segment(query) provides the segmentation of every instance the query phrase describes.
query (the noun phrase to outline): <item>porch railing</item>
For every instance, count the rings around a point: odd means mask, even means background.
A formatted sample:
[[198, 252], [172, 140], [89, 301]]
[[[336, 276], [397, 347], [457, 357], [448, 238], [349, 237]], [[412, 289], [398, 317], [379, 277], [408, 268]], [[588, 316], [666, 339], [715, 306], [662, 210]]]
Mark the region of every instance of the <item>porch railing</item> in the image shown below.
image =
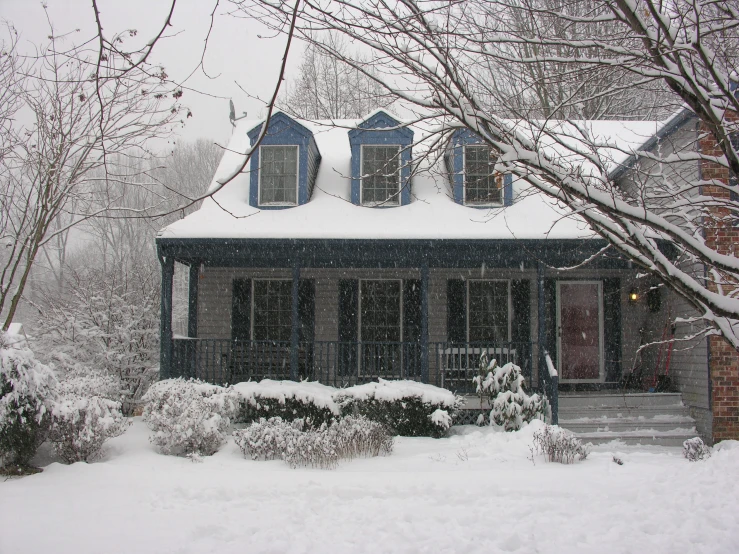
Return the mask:
[[[420, 342], [361, 342], [315, 341], [298, 343], [297, 376], [291, 372], [291, 341], [237, 341], [228, 339], [174, 338], [173, 343], [171, 372], [170, 377], [192, 377], [219, 384], [264, 379], [287, 380], [292, 378], [307, 379], [338, 387], [385, 379], [407, 379], [421, 381], [424, 374], [422, 348]], [[430, 342], [428, 349], [428, 382], [464, 395], [476, 392], [471, 379], [478, 374], [479, 360], [482, 353], [487, 352], [490, 359], [497, 359], [499, 366], [511, 361], [520, 366], [528, 389], [534, 389], [532, 356], [535, 344], [530, 342], [507, 342], [494, 345], [479, 343]]]

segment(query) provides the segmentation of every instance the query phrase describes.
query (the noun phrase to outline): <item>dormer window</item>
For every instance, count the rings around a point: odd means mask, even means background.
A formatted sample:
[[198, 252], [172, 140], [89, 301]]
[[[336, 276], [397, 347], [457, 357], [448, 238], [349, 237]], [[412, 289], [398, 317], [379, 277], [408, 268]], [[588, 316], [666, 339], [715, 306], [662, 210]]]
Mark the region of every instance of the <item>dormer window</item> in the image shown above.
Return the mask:
[[312, 131], [304, 125], [284, 113], [279, 112], [272, 116], [266, 133], [262, 134], [263, 122], [256, 126], [247, 133], [252, 147], [256, 146], [257, 140], [261, 141], [252, 154], [250, 174], [249, 203], [252, 207], [265, 210], [272, 209], [284, 209], [306, 204], [310, 199], [317, 175], [321, 157]]
[[298, 163], [299, 153], [298, 146], [260, 146], [261, 160], [259, 182], [259, 205], [293, 206], [297, 204], [298, 188]]
[[381, 208], [409, 205], [411, 198], [411, 164], [413, 131], [383, 110], [378, 110], [369, 116], [355, 128], [350, 130], [348, 134], [351, 151], [351, 202], [356, 205]]
[[494, 172], [496, 157], [489, 146], [482, 145], [464, 147], [464, 202], [468, 205], [502, 205], [503, 201], [502, 195], [503, 183], [503, 178], [502, 174]]
[[493, 208], [511, 205], [513, 198], [512, 175], [495, 172], [497, 157], [495, 150], [483, 142], [479, 136], [466, 129], [461, 129], [454, 132], [447, 145], [444, 158], [453, 194], [454, 201], [459, 204], [477, 208]]
[[399, 195], [400, 189], [400, 146], [394, 145], [390, 146], [368, 145], [362, 145], [361, 194], [361, 201], [363, 205], [373, 206], [384, 205], [397, 205], [400, 201]]

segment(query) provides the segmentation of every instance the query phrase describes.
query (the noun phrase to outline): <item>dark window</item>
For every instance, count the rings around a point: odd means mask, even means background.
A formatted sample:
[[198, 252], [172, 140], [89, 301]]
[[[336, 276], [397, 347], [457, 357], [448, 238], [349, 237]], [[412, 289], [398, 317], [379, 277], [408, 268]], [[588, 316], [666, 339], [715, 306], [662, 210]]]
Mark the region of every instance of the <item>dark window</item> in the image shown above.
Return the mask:
[[285, 204], [293, 205], [297, 203], [298, 150], [298, 146], [261, 146], [260, 151], [261, 158], [259, 203], [263, 205], [276, 204], [280, 205]]
[[393, 280], [362, 280], [360, 289], [361, 337], [362, 342], [401, 342], [401, 282]]
[[464, 162], [465, 172], [465, 204], [502, 204], [502, 175], [493, 171], [496, 161], [491, 149], [487, 146], [466, 146], [464, 150], [465, 158]]
[[509, 338], [509, 281], [476, 281], [468, 281], [468, 319], [469, 323], [468, 338], [469, 342], [507, 342]]
[[400, 177], [399, 158], [401, 149], [397, 146], [379, 146], [363, 145], [362, 150], [362, 203], [370, 205], [387, 204], [399, 204]]
[[292, 280], [254, 280], [253, 303], [254, 313], [253, 322], [253, 340], [264, 340], [287, 341], [291, 340], [292, 310]]

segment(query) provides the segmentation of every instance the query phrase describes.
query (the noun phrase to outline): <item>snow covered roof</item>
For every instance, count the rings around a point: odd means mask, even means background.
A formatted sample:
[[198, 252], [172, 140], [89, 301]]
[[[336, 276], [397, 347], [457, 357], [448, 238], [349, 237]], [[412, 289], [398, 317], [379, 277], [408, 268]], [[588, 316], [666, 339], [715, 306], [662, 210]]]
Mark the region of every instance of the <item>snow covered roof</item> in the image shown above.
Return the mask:
[[[410, 205], [379, 209], [351, 204], [351, 157], [348, 132], [363, 120], [299, 121], [313, 133], [322, 158], [310, 201], [304, 205], [278, 210], [260, 210], [249, 205], [249, 166], [211, 199], [206, 199], [199, 210], [161, 230], [158, 237], [169, 239], [185, 238], [310, 239], [555, 239], [590, 238], [594, 235], [582, 218], [569, 214], [567, 209], [537, 193], [523, 181], [513, 182], [513, 206], [479, 209], [454, 203], [450, 185], [440, 160], [430, 163], [421, 155], [423, 146], [414, 146], [413, 157], [421, 162], [412, 180]], [[659, 123], [628, 121], [583, 121], [594, 137], [618, 146], [609, 158], [617, 165], [657, 131]], [[209, 190], [217, 189], [217, 181], [233, 173], [241, 164], [250, 145], [248, 134], [261, 121], [243, 120], [238, 122]], [[425, 132], [415, 127], [417, 141]]]

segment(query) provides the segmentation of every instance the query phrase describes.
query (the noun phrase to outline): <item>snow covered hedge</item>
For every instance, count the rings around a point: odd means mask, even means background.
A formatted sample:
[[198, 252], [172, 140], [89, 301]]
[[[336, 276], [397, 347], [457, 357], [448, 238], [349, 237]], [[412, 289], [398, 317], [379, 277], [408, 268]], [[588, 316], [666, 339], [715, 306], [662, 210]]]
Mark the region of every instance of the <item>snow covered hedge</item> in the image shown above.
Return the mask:
[[234, 389], [240, 398], [240, 408], [237, 421], [241, 423], [249, 423], [279, 416], [283, 421], [303, 420], [305, 425], [317, 428], [324, 424], [328, 424], [340, 414], [339, 407], [332, 398], [338, 389], [315, 382], [276, 381], [265, 379], [259, 382], [244, 382], [234, 385]]
[[225, 440], [232, 418], [237, 414], [239, 405], [239, 396], [232, 387], [222, 387], [195, 380], [186, 380], [180, 378], [160, 381], [151, 386], [142, 399], [146, 404], [143, 415], [145, 421], [154, 433], [149, 439], [165, 454], [186, 455], [194, 454], [211, 455], [216, 452]]
[[56, 377], [51, 368], [39, 362], [28, 348], [18, 347], [10, 335], [2, 334], [0, 338], [0, 466], [27, 466], [40, 444], [45, 440], [50, 422], [50, 408], [55, 397]]
[[334, 421], [329, 425], [325, 423], [316, 429], [300, 419], [286, 421], [279, 417], [264, 419], [251, 423], [247, 428], [234, 431], [234, 440], [245, 456], [257, 460], [283, 459], [290, 467], [308, 466], [331, 469], [336, 467], [340, 459], [349, 459], [361, 456], [372, 457], [391, 453], [393, 446], [393, 438], [384, 426], [363, 417], [348, 416]]
[[453, 418], [461, 403], [461, 399], [448, 390], [430, 385], [407, 380], [391, 381], [381, 379], [376, 383], [369, 383], [339, 390], [334, 395], [334, 399], [338, 404], [343, 415], [362, 415], [371, 420], [385, 425], [397, 434], [404, 436], [427, 436], [439, 438], [447, 434]]
[[520, 367], [510, 362], [500, 367], [495, 360], [488, 362], [487, 353], [483, 353], [480, 360], [480, 368], [479, 375], [473, 378], [477, 393], [481, 398], [489, 397], [492, 408], [490, 414], [490, 423], [502, 427], [507, 431], [519, 430], [523, 424], [538, 418], [544, 420], [549, 410], [547, 398], [537, 394], [529, 395], [524, 391], [524, 379], [521, 373]]

